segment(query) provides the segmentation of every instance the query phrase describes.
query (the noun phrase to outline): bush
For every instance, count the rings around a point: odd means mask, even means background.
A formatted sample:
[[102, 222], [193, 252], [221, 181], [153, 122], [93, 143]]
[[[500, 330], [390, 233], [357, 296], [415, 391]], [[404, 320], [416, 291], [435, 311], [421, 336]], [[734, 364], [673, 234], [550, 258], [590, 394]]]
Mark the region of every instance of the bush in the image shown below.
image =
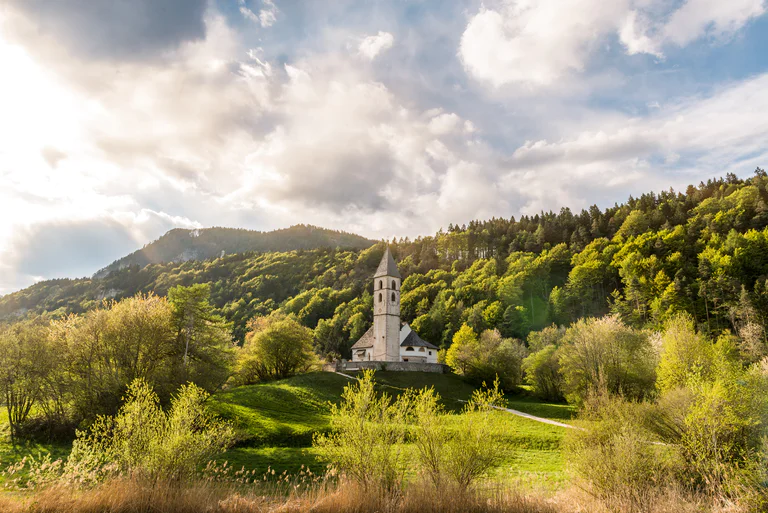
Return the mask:
[[524, 359], [522, 363], [522, 369], [525, 373], [525, 382], [531, 386], [533, 392], [536, 396], [545, 400], [554, 401], [562, 400], [564, 397], [562, 389], [563, 385], [563, 378], [560, 371], [559, 357], [557, 349], [554, 345], [548, 345]]
[[439, 404], [439, 396], [431, 389], [425, 389], [416, 394], [411, 402], [413, 420], [415, 425], [413, 440], [418, 450], [420, 468], [437, 490], [446, 488], [464, 495], [476, 480], [497, 464], [503, 453], [503, 443], [493, 436], [490, 416], [494, 407], [504, 403], [498, 379], [491, 388], [476, 391], [460, 416], [447, 415]]
[[652, 405], [641, 403], [633, 403], [619, 397], [602, 394], [588, 397], [580, 416], [579, 429], [569, 430], [566, 436], [564, 450], [569, 469], [588, 484], [588, 491], [602, 500], [619, 506], [620, 510], [645, 510], [647, 502], [656, 490], [676, 476], [679, 459], [674, 448], [656, 444], [658, 438], [644, 425]]
[[402, 482], [404, 467], [403, 443], [405, 442], [405, 424], [408, 411], [408, 397], [395, 401], [386, 394], [377, 394], [375, 390], [374, 372], [366, 370], [356, 383], [345, 386], [341, 403], [331, 405], [331, 433], [315, 435], [313, 445], [330, 461], [333, 468], [365, 487], [380, 487], [389, 490], [399, 487]]
[[207, 393], [193, 384], [183, 386], [173, 398], [168, 413], [161, 409], [158, 397], [149, 385], [143, 380], [136, 380], [129, 386], [124, 404], [115, 417], [100, 416], [86, 432], [79, 432], [65, 467], [65, 475], [71, 475], [79, 480], [86, 476], [94, 480], [116, 475], [128, 475], [151, 481], [165, 480], [180, 481], [194, 476], [204, 463], [229, 447], [234, 442], [234, 432], [231, 426], [216, 419], [206, 408]]
[[233, 380], [238, 386], [273, 379], [280, 379], [309, 370], [318, 361], [312, 349], [313, 331], [300, 324], [292, 317], [274, 315], [269, 317], [258, 318], [251, 322], [251, 330], [246, 336], [246, 341], [239, 355]]
[[569, 401], [579, 403], [596, 390], [603, 389], [614, 394], [622, 394], [631, 398], [642, 398], [652, 393], [654, 389], [657, 356], [647, 335], [625, 325], [615, 316], [607, 316], [599, 319], [580, 320], [567, 329], [560, 353], [559, 359], [563, 375], [565, 396]]
[[522, 378], [522, 372], [521, 367], [523, 359], [527, 356], [527, 350], [520, 340], [503, 338], [498, 330], [485, 330], [478, 338], [469, 326], [463, 325], [459, 331], [454, 335], [453, 343], [446, 353], [445, 361], [456, 372], [464, 376], [470, 381], [478, 384], [491, 381], [498, 377], [503, 388], [509, 390], [521, 384]]

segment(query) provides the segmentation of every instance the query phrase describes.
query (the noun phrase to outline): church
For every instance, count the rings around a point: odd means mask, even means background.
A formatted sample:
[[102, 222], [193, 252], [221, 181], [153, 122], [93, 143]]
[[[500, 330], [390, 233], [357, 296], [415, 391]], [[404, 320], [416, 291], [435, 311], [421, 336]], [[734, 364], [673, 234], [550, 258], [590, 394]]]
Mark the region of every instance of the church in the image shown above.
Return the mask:
[[400, 292], [401, 276], [389, 248], [387, 248], [373, 277], [374, 285], [374, 318], [372, 327], [352, 346], [352, 362], [388, 362], [437, 363], [438, 347], [422, 339], [405, 323], [401, 323], [400, 314]]

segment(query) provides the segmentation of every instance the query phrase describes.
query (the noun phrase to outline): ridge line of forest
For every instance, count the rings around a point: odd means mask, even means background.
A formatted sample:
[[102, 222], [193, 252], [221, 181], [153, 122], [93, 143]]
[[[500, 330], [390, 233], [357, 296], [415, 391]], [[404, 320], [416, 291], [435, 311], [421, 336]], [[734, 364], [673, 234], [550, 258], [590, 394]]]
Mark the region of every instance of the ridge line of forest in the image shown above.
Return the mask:
[[[390, 244], [404, 278], [402, 290], [402, 317], [425, 339], [447, 348], [457, 330], [465, 323], [477, 332], [496, 328], [506, 337], [525, 338], [529, 332], [553, 324], [567, 324], [579, 318], [615, 313], [634, 326], [656, 328], [677, 312], [688, 312], [705, 333], [756, 330], [754, 336], [764, 340], [768, 308], [768, 175], [759, 167], [750, 179], [740, 179], [732, 174], [687, 188], [685, 192], [648, 193], [601, 211], [596, 205], [575, 215], [569, 209], [516, 218], [473, 221], [465, 226], [452, 225], [433, 236], [394, 240]], [[104, 299], [117, 299], [151, 291], [164, 296], [172, 286], [210, 283], [212, 303], [223, 316], [233, 322], [235, 338], [242, 340], [251, 318], [280, 310], [313, 329], [318, 350], [323, 354], [348, 356], [349, 347], [372, 323], [370, 278], [383, 251], [383, 242], [366, 249], [312, 249], [277, 252], [243, 252], [212, 259], [128, 266], [99, 277], [71, 280], [50, 280], [0, 298], [0, 321], [35, 315], [58, 317], [97, 308]]]

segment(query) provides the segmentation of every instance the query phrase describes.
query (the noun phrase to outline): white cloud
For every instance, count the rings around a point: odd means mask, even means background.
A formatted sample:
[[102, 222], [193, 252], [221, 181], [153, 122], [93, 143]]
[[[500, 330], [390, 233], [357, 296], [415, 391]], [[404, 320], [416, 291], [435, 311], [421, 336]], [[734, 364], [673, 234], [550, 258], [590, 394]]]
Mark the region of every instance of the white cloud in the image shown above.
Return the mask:
[[558, 0], [498, 0], [491, 9], [484, 6], [469, 21], [460, 41], [459, 55], [465, 68], [472, 76], [497, 88], [508, 84], [532, 87], [553, 85], [572, 74], [583, 70], [591, 57], [609, 36], [617, 35], [627, 54], [651, 54], [663, 59], [663, 46], [671, 44], [685, 46], [702, 37], [709, 36], [717, 39], [730, 36], [739, 30], [750, 20], [765, 13], [766, 7], [763, 0], [688, 0], [670, 12], [667, 2], [640, 0], [573, 0], [566, 2]]
[[474, 77], [498, 87], [507, 84], [550, 85], [570, 71], [582, 69], [593, 46], [607, 33], [617, 28], [617, 22], [627, 10], [628, 1], [574, 0], [563, 2], [556, 0], [525, 1], [503, 1], [496, 9], [482, 8], [469, 22], [462, 36], [459, 51], [459, 55], [465, 67]]
[[394, 38], [392, 34], [388, 32], [379, 31], [378, 34], [369, 36], [363, 38], [358, 47], [358, 51], [360, 55], [370, 60], [375, 59], [378, 55], [392, 47], [394, 42]]
[[[70, 256], [74, 271], [94, 270], [174, 226], [239, 226], [266, 230], [304, 221], [357, 232], [370, 237], [413, 236], [432, 233], [440, 227], [473, 219], [618, 201], [630, 194], [687, 182], [680, 170], [697, 179], [730, 171], [734, 164], [768, 158], [764, 143], [768, 138], [768, 75], [729, 85], [707, 96], [684, 99], [660, 96], [643, 119], [579, 104], [563, 109], [544, 94], [510, 108], [470, 100], [470, 104], [452, 107], [449, 87], [428, 98], [386, 82], [375, 66], [363, 65], [355, 53], [371, 60], [393, 45], [393, 35], [383, 32], [355, 42], [352, 51], [337, 50], [351, 37], [335, 33], [336, 51], [310, 50], [269, 58], [263, 49], [249, 50], [223, 18], [210, 11], [206, 19], [205, 38], [184, 41], [167, 54], [163, 63], [84, 61], [59, 48], [47, 34], [25, 30], [24, 45], [2, 40], [11, 30], [0, 31], [0, 59], [8, 72], [0, 86], [0, 290], [18, 287], [46, 274], [43, 260], [24, 268], [23, 257], [44, 242], [75, 248]], [[590, 56], [609, 34], [620, 34], [628, 52], [651, 53], [662, 38], [658, 12], [622, 1], [607, 9], [595, 0], [574, 0], [576, 7], [547, 1], [492, 4], [471, 19], [462, 39], [461, 56], [470, 73], [492, 84], [552, 84], [589, 65]], [[107, 241], [96, 249], [98, 236]]]
[[238, 0], [240, 13], [246, 18], [260, 25], [264, 28], [272, 27], [277, 20], [278, 8], [272, 0], [262, 0], [263, 8], [259, 10], [258, 14], [249, 8], [245, 0]]
[[682, 7], [673, 13], [664, 27], [663, 32], [664, 40], [680, 46], [684, 46], [704, 35], [718, 39], [728, 37], [743, 27], [749, 20], [765, 13], [766, 7], [764, 0], [687, 0]]
[[443, 135], [454, 131], [461, 121], [458, 115], [454, 113], [443, 113], [432, 118], [429, 122], [429, 130], [436, 135]]

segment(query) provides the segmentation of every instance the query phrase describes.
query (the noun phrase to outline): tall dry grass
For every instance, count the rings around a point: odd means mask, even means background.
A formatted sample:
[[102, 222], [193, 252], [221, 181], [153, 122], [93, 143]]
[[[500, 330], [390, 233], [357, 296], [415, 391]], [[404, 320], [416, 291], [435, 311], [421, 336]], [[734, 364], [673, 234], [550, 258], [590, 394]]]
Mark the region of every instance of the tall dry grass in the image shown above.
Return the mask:
[[739, 513], [745, 511], [733, 504], [713, 502], [705, 497], [694, 497], [673, 489], [660, 490], [640, 505], [635, 501], [624, 503], [620, 501], [600, 502], [581, 490], [575, 488], [547, 497], [489, 484], [465, 493], [444, 489], [437, 490], [428, 486], [411, 486], [404, 492], [387, 492], [382, 489], [367, 490], [352, 483], [324, 483], [304, 489], [280, 488], [253, 484], [249, 486], [203, 481], [184, 486], [156, 483], [151, 485], [134, 479], [115, 479], [93, 488], [80, 490], [70, 487], [56, 486], [30, 493], [0, 494], [0, 512], [5, 513], [367, 513], [611, 513], [619, 512], [641, 513]]
[[444, 490], [436, 493], [433, 489], [415, 487], [404, 493], [389, 493], [382, 490], [367, 490], [350, 483], [317, 486], [307, 490], [270, 495], [263, 495], [258, 487], [249, 488], [202, 481], [189, 486], [176, 486], [160, 484], [149, 485], [136, 480], [121, 479], [110, 481], [93, 488], [79, 491], [69, 487], [53, 487], [28, 494], [0, 495], [0, 511], [7, 513], [307, 513], [493, 513], [556, 513], [561, 510], [541, 497], [528, 497], [510, 490], [487, 489], [456, 495]]

